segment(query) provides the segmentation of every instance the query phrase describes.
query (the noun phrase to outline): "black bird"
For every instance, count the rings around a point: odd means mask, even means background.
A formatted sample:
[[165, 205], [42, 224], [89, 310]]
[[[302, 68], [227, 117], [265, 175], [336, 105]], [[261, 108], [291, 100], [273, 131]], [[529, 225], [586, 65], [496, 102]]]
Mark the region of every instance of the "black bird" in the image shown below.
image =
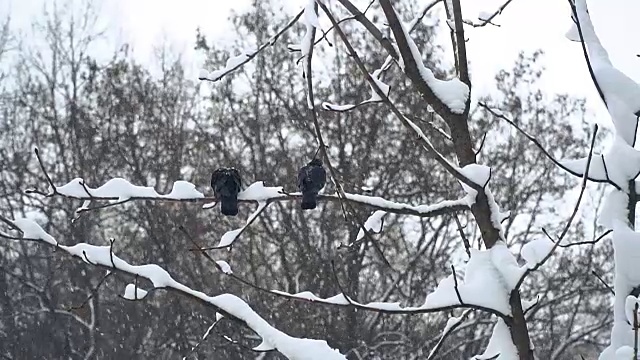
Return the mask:
[[304, 210], [316, 208], [317, 202], [317, 196], [320, 190], [325, 186], [326, 180], [326, 172], [322, 165], [322, 160], [319, 158], [315, 158], [300, 169], [298, 175], [298, 187], [302, 194], [302, 199], [301, 208]]
[[229, 216], [234, 216], [238, 214], [238, 203], [237, 196], [241, 189], [242, 181], [238, 170], [234, 168], [219, 168], [212, 173], [211, 182], [211, 186], [213, 189], [215, 197], [220, 201], [222, 214]]

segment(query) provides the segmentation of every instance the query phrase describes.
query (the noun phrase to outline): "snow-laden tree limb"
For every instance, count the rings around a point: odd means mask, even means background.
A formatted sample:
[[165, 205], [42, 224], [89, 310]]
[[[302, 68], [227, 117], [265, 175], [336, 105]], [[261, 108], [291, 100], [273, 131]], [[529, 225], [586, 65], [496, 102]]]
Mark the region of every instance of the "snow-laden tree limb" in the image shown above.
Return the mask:
[[[254, 349], [258, 351], [278, 351], [289, 359], [303, 360], [331, 360], [344, 360], [347, 358], [336, 350], [329, 347], [325, 341], [292, 337], [273, 327], [251, 309], [249, 305], [237, 296], [230, 294], [223, 294], [215, 296], [210, 296], [200, 291], [195, 290], [173, 279], [167, 271], [156, 264], [132, 265], [119, 257], [113, 252], [112, 246], [96, 246], [84, 243], [67, 246], [59, 243], [51, 235], [47, 233], [34, 221], [24, 218], [17, 219], [13, 221], [4, 218], [3, 222], [12, 224], [12, 228], [18, 230], [23, 238], [34, 240], [52, 247], [69, 255], [82, 259], [85, 263], [98, 267], [147, 279], [153, 284], [154, 289], [162, 289], [169, 290], [194, 299], [207, 306], [213, 307], [216, 311], [245, 325], [262, 338], [262, 343]], [[129, 293], [139, 291], [132, 291], [127, 287]]]
[[574, 24], [566, 36], [573, 41], [580, 41], [583, 48], [584, 55], [591, 77], [599, 94], [609, 111], [617, 134], [630, 146], [634, 146], [640, 111], [640, 85], [631, 79], [625, 74], [613, 66], [608, 53], [599, 40], [588, 12], [586, 0], [580, 0], [574, 1], [570, 0]]
[[612, 228], [612, 240], [614, 251], [615, 270], [614, 283], [615, 295], [613, 324], [611, 332], [610, 344], [600, 355], [599, 360], [610, 360], [636, 357], [638, 345], [637, 316], [636, 312], [637, 294], [640, 287], [640, 273], [637, 266], [640, 255], [640, 234], [634, 231], [635, 223], [635, 208], [637, 200], [636, 178], [640, 172], [640, 156], [634, 147], [636, 139], [637, 123], [640, 112], [640, 86], [613, 66], [606, 51], [600, 42], [591, 21], [585, 0], [569, 1], [573, 14], [574, 26], [568, 35], [570, 40], [580, 40], [591, 78], [611, 117], [616, 133], [602, 158], [601, 164], [595, 164], [596, 169], [589, 167], [587, 172], [590, 177], [592, 172], [598, 173], [600, 177], [605, 173], [607, 179], [613, 180], [618, 186], [607, 194], [604, 208], [598, 220], [600, 224]]
[[[43, 172], [49, 183], [49, 188], [46, 192], [35, 189], [26, 190], [26, 192], [49, 197], [58, 196], [79, 200], [84, 202], [77, 211], [78, 213], [120, 205], [130, 201], [185, 202], [202, 202], [205, 209], [214, 206], [217, 198], [205, 195], [196, 189], [196, 185], [187, 181], [179, 180], [172, 185], [172, 190], [167, 194], [160, 194], [152, 187], [135, 185], [122, 178], [114, 178], [95, 188], [91, 187], [80, 177], [61, 185], [56, 185], [50, 177], [41, 160], [37, 148], [35, 152]], [[401, 215], [411, 215], [421, 217], [432, 217], [460, 211], [469, 210], [472, 199], [468, 195], [456, 200], [446, 200], [430, 205], [413, 205], [391, 201], [380, 197], [357, 194], [346, 193], [341, 200], [338, 194], [321, 194], [318, 198], [323, 201], [344, 201], [357, 205], [366, 206], [373, 209]], [[262, 181], [257, 181], [238, 194], [238, 201], [244, 203], [264, 203], [268, 204], [279, 201], [297, 201], [302, 197], [301, 193], [288, 193], [283, 191], [283, 187], [266, 187]], [[105, 201], [109, 203], [93, 207], [88, 206], [93, 202]]]
[[400, 62], [402, 68], [412, 82], [428, 103], [435, 109], [437, 113], [444, 117], [452, 113], [457, 114], [462, 114], [468, 106], [470, 89], [468, 85], [462, 82], [461, 79], [455, 78], [446, 81], [435, 78], [434, 73], [423, 64], [420, 52], [410, 36], [405, 26], [400, 20], [389, 0], [381, 0], [380, 4], [384, 12], [395, 39], [401, 59]]

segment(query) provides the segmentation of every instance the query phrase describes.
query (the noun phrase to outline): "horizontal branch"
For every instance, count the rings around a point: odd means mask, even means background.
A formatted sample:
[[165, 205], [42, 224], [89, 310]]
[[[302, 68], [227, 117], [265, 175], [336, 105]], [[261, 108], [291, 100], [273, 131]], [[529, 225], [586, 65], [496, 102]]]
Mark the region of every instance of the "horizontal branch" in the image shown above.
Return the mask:
[[[95, 189], [87, 186], [83, 179], [77, 178], [62, 186], [52, 186], [51, 192], [44, 192], [34, 189], [26, 191], [48, 197], [58, 196], [85, 201], [114, 201], [113, 205], [118, 205], [132, 201], [183, 202], [205, 203], [204, 207], [210, 207], [218, 200], [214, 197], [206, 196], [195, 189], [195, 185], [185, 181], [176, 181], [173, 186], [173, 190], [168, 194], [159, 194], [151, 187], [144, 187], [131, 184], [127, 180], [119, 178], [109, 180], [103, 185]], [[343, 200], [355, 205], [361, 205], [377, 210], [383, 210], [389, 213], [422, 217], [430, 217], [467, 210], [472, 199], [468, 196], [455, 200], [447, 200], [431, 205], [413, 205], [391, 201], [380, 197], [346, 193]], [[281, 187], [266, 187], [261, 180], [252, 184], [238, 194], [238, 201], [242, 203], [270, 203], [282, 201], [296, 201], [301, 199], [302, 193], [285, 193]], [[321, 194], [318, 198], [322, 201], [337, 202], [341, 200], [337, 194]], [[84, 205], [77, 210], [81, 212], [104, 208], [105, 204], [91, 208]]]
[[[334, 264], [332, 260], [332, 265], [335, 281], [341, 292], [341, 293], [329, 298], [322, 298], [309, 291], [293, 294], [287, 292], [276, 290], [266, 290], [271, 293], [280, 296], [291, 299], [334, 306], [345, 307], [351, 307], [357, 309], [389, 314], [418, 314], [442, 312], [460, 308], [480, 310], [497, 316], [503, 319], [508, 319], [511, 317], [496, 309], [476, 303], [471, 299], [468, 301], [459, 301], [459, 298], [454, 295], [451, 301], [446, 302], [446, 304], [432, 305], [427, 301], [421, 306], [411, 306], [403, 307], [397, 302], [376, 302], [362, 303], [355, 300], [347, 294], [338, 280]], [[243, 282], [261, 290], [265, 290], [259, 287], [244, 281]]]

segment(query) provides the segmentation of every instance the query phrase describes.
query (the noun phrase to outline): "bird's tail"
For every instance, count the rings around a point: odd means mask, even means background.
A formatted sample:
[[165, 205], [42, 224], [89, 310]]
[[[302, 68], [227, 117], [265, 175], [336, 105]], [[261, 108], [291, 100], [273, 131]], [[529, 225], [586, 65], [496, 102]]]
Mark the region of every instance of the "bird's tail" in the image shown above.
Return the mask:
[[234, 197], [226, 196], [222, 196], [220, 200], [221, 204], [221, 210], [222, 214], [229, 216], [234, 216], [238, 214], [238, 204], [237, 197], [233, 196]]
[[302, 195], [302, 199], [301, 208], [304, 210], [315, 209], [317, 204], [317, 193], [313, 192], [314, 191], [310, 191], [308, 192], [303, 192]]

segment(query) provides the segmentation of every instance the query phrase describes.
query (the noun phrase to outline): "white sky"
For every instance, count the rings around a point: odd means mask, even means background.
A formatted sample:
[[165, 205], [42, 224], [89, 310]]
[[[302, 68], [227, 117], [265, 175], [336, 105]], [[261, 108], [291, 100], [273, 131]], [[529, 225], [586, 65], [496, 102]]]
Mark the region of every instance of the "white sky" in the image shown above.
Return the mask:
[[[569, 42], [564, 36], [570, 25], [568, 1], [563, 0], [513, 0], [505, 12], [495, 20], [501, 27], [468, 28], [466, 34], [469, 39], [468, 52], [475, 91], [489, 91], [495, 73], [502, 68], [510, 68], [519, 52], [541, 49], [546, 53], [543, 59], [546, 69], [543, 85], [550, 92], [567, 92], [588, 98], [589, 105], [598, 115], [607, 116], [588, 75], [579, 43]], [[173, 50], [182, 54], [187, 59], [193, 59], [196, 68], [200, 58], [194, 57], [193, 44], [196, 28], [200, 27], [211, 43], [213, 39], [225, 45], [233, 38], [227, 18], [232, 10], [240, 12], [250, 4], [250, 0], [102, 0], [102, 19], [117, 42], [131, 42], [140, 61], [150, 60], [153, 48], [164, 40], [170, 41]], [[588, 5], [596, 30], [616, 66], [636, 81], [640, 83], [640, 58], [635, 56], [640, 53], [640, 22], [636, 21], [640, 13], [640, 0], [589, 0]], [[47, 0], [0, 0], [0, 12], [9, 11], [16, 26], [24, 28], [34, 16], [41, 14], [42, 4]], [[465, 18], [475, 18], [480, 11], [491, 11], [499, 6], [504, 0], [461, 0]], [[292, 15], [304, 1], [300, 0], [283, 0], [289, 2]], [[417, 0], [418, 3], [425, 3], [431, 0]]]

